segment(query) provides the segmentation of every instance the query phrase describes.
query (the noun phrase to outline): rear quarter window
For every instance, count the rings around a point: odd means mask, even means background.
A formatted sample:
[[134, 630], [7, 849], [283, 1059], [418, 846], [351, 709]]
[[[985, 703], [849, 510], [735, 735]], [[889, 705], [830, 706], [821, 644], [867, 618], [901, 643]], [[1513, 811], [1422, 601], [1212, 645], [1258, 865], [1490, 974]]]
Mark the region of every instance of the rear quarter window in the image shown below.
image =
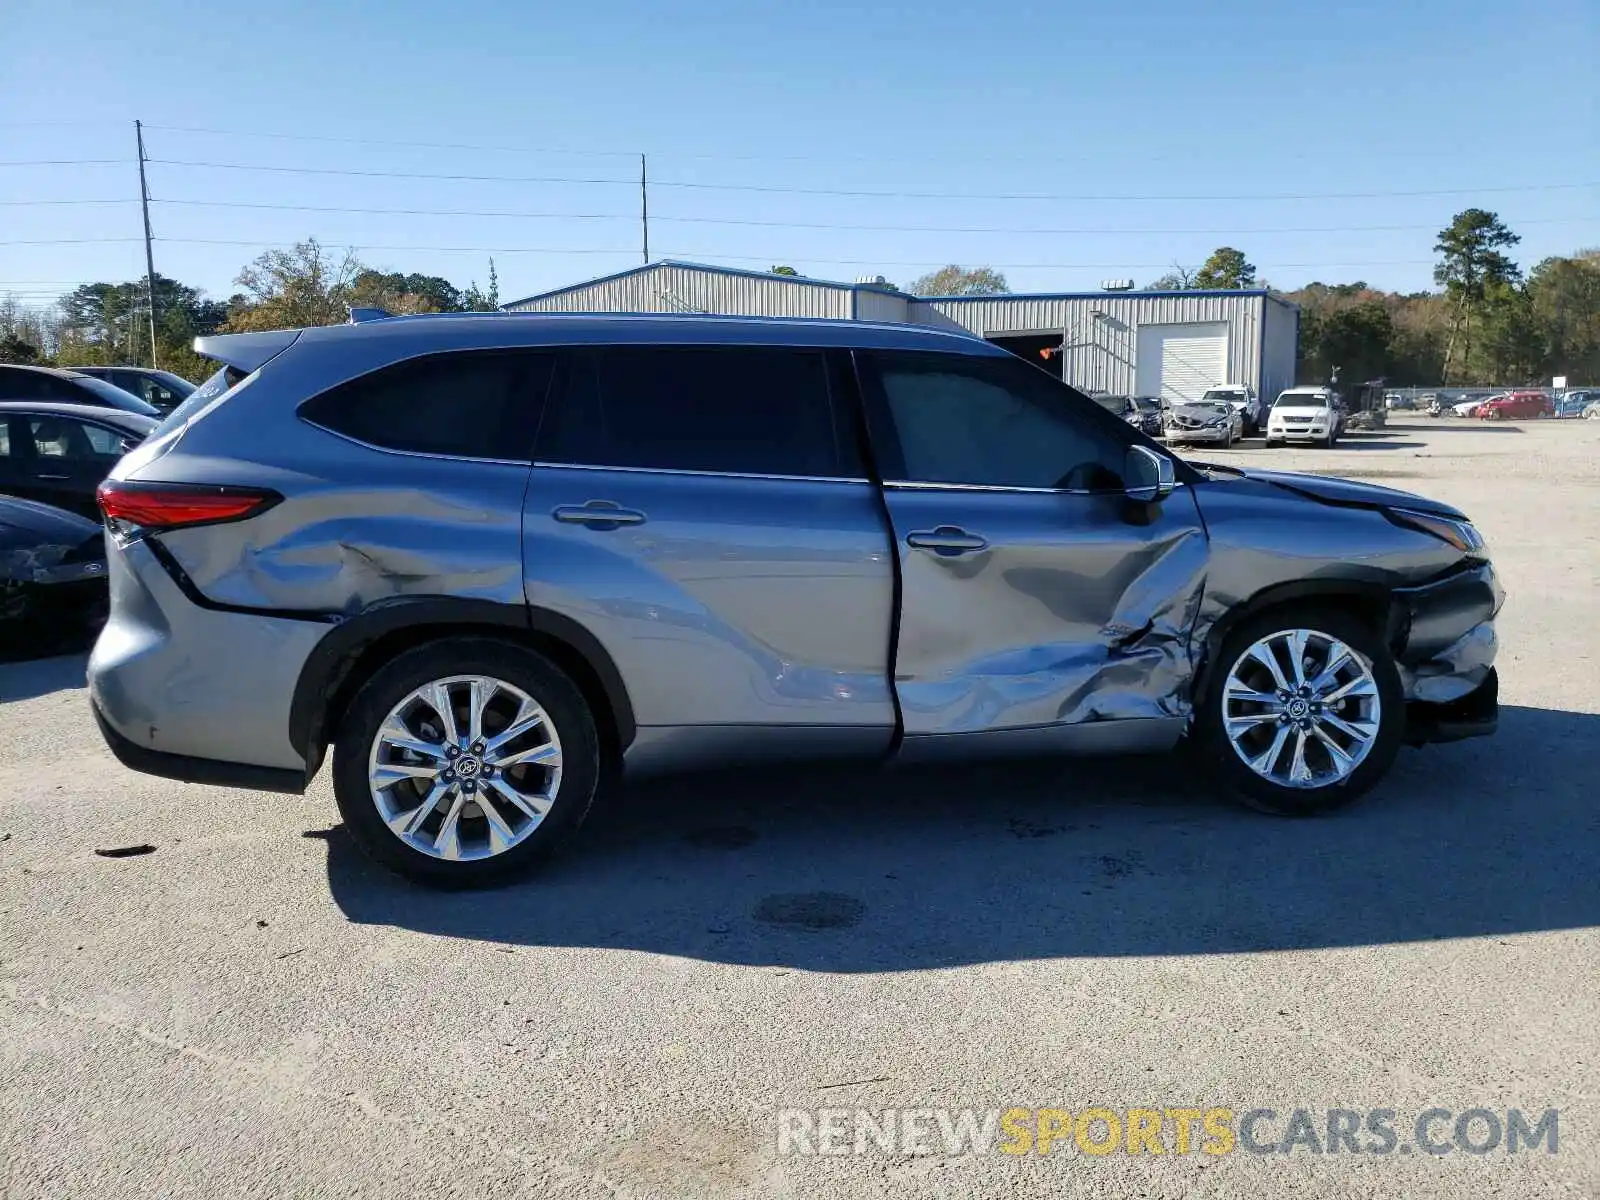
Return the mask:
[[394, 364], [319, 394], [301, 406], [300, 417], [322, 428], [380, 449], [464, 458], [528, 461], [552, 370], [553, 356], [541, 352], [491, 351], [438, 354]]

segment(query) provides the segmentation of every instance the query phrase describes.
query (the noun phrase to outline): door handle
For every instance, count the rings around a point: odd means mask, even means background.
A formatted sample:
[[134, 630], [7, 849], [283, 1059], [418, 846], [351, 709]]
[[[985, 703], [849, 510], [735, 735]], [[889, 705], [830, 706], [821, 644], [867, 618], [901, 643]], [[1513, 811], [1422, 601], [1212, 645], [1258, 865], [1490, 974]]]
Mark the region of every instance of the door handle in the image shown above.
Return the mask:
[[37, 474], [35, 478], [46, 481], [61, 482], [68, 481], [70, 477], [66, 475], [50, 474]]
[[559, 522], [584, 525], [600, 531], [612, 530], [625, 525], [637, 525], [646, 522], [646, 514], [637, 510], [624, 508], [612, 501], [604, 500], [593, 500], [581, 505], [564, 505], [556, 507], [551, 514]]
[[984, 550], [988, 545], [987, 539], [955, 526], [942, 525], [932, 530], [920, 530], [911, 532], [906, 539], [908, 546], [920, 549], [929, 549], [941, 556], [950, 557]]

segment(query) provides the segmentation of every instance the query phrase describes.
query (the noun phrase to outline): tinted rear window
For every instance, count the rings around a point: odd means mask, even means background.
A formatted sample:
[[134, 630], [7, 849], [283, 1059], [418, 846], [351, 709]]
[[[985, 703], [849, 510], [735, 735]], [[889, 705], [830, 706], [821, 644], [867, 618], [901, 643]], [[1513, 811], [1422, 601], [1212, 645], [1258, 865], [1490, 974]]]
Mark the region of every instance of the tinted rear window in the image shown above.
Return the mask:
[[570, 353], [563, 402], [553, 408], [542, 435], [538, 455], [541, 460], [589, 465], [796, 476], [837, 476], [845, 473], [830, 393], [828, 363], [823, 351], [764, 347], [618, 347]]
[[321, 394], [301, 406], [301, 416], [319, 426], [383, 449], [469, 458], [528, 460], [552, 366], [551, 354], [495, 351], [440, 354], [394, 364]]

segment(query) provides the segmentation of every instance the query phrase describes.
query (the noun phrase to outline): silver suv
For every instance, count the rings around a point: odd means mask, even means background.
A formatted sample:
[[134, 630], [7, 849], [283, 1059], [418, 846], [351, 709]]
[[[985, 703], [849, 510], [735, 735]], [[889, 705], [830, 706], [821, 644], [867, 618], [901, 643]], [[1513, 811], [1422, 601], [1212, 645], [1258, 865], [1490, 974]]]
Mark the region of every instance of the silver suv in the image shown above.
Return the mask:
[[1184, 463], [1078, 392], [1002, 350], [971, 337], [907, 325], [727, 318], [496, 314], [375, 319], [338, 327], [200, 338], [196, 349], [224, 365], [102, 485], [113, 610], [88, 667], [92, 701], [107, 742], [127, 766], [178, 779], [301, 792], [332, 748], [334, 793], [350, 832], [379, 860], [414, 877], [475, 884], [521, 869], [575, 828], [609, 775], [772, 757], [907, 761], [984, 755], [1161, 752], [1186, 738], [1227, 789], [1268, 812], [1307, 815], [1370, 789], [1402, 744], [1491, 733], [1497, 720], [1493, 618], [1503, 599], [1478, 533], [1459, 511], [1413, 495], [1334, 479]]

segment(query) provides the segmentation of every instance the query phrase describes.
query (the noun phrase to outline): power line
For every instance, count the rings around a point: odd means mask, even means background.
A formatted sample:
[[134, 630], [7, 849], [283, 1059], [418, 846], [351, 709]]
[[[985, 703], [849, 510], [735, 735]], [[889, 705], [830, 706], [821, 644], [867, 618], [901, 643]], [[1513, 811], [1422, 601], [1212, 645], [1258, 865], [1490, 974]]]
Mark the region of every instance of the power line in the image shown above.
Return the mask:
[[[958, 226], [752, 220], [741, 218], [699, 217], [653, 215], [653, 221], [748, 227], [844, 231], [958, 233], [1036, 235], [1128, 235], [1322, 233], [1435, 230], [1438, 223], [1386, 224], [1342, 226], [1166, 228], [1128, 227], [1069, 228], [1061, 227]], [[328, 213], [521, 219], [551, 219], [636, 221], [638, 214], [327, 206], [177, 199], [153, 200], [152, 204], [210, 208], [227, 208]], [[1590, 223], [1600, 218], [1587, 216], [1523, 219], [1518, 225]]]
[[494, 211], [298, 205], [257, 202], [209, 201], [152, 198], [152, 204], [195, 207], [232, 208], [374, 215], [414, 215], [468, 217], [487, 217], [529, 219], [569, 219], [638, 221], [638, 214]]
[[[486, 247], [430, 246], [406, 244], [376, 244], [362, 241], [352, 245], [353, 249], [368, 250], [505, 254], [532, 253], [556, 255], [569, 254], [636, 254], [638, 247], [584, 248], [535, 247]], [[153, 241], [167, 244], [257, 246], [273, 248], [293, 247], [301, 243], [268, 240], [184, 238], [158, 237]], [[105, 239], [121, 241], [139, 241], [143, 239]]]
[[56, 206], [113, 205], [138, 203], [138, 197], [128, 198], [84, 199], [40, 199], [18, 200], [0, 200], [0, 206], [13, 207], [46, 206]]
[[[762, 262], [784, 261], [788, 258], [831, 265], [921, 267], [940, 267], [948, 264], [948, 259], [926, 260], [843, 259], [773, 254], [757, 256], [741, 256], [706, 253], [688, 250], [672, 250], [663, 252], [667, 258], [707, 261]], [[1071, 262], [994, 263], [984, 264], [998, 269], [1011, 270], [1033, 269], [1113, 271], [1118, 270], [1151, 270], [1168, 269], [1173, 265], [1169, 261], [1161, 263], [1093, 263]], [[1428, 265], [1434, 260], [1412, 260], [1334, 261], [1293, 263], [1279, 262], [1260, 264], [1259, 269], [1355, 268], [1359, 267]]]
[[127, 166], [127, 159], [69, 159], [65, 160], [0, 160], [0, 167], [25, 167], [48, 166], [108, 165]]
[[[897, 190], [809, 188], [779, 185], [654, 181], [653, 187], [780, 194], [915, 199], [1013, 201], [1097, 201], [1120, 202], [1315, 200], [1437, 196], [1549, 191], [1600, 187], [1600, 182], [1552, 183], [1463, 188], [1343, 192], [1204, 194], [1190, 195], [936, 192]], [[551, 176], [512, 176], [360, 170], [348, 168], [295, 167], [195, 160], [151, 159], [150, 163], [193, 168], [296, 174], [444, 181], [602, 185], [635, 184], [634, 179]]]
[[[256, 130], [236, 130], [208, 127], [145, 125], [145, 129], [176, 133], [352, 145], [366, 145], [402, 149], [432, 149], [511, 154], [543, 154], [566, 156], [636, 158], [641, 149], [597, 149], [593, 147], [514, 146], [372, 138]], [[898, 156], [875, 153], [799, 155], [791, 154], [716, 153], [696, 151], [643, 150], [658, 161], [682, 160], [736, 162], [863, 162], [938, 163], [943, 160], [928, 156]], [[1459, 159], [1461, 150], [1418, 151], [1409, 149], [1378, 155], [1365, 155], [1369, 159], [1416, 161], [1420, 159]], [[1038, 163], [1038, 155], [971, 156], [963, 151], [958, 157], [962, 163]], [[1201, 154], [1151, 156], [1141, 153], [1141, 162], [1191, 162], [1215, 157]], [[1325, 160], [1327, 152], [1314, 150], [1287, 155], [1274, 150], [1273, 160]]]
[[589, 178], [554, 176], [493, 176], [462, 174], [442, 174], [360, 170], [347, 168], [317, 168], [150, 158], [149, 162], [153, 164], [199, 168], [297, 174], [450, 181], [622, 185], [636, 185], [637, 179]]
[[0, 241], [0, 246], [37, 246], [83, 244], [96, 244], [142, 242], [142, 237], [88, 237], [83, 238], [40, 239]]
[[575, 156], [637, 158], [638, 151], [557, 148], [551, 147], [514, 147], [442, 142], [432, 142], [254, 131], [222, 130], [216, 128], [146, 125], [147, 130], [196, 134], [288, 140], [351, 145], [368, 145], [398, 148], [458, 150], [491, 153], [530, 153]]

